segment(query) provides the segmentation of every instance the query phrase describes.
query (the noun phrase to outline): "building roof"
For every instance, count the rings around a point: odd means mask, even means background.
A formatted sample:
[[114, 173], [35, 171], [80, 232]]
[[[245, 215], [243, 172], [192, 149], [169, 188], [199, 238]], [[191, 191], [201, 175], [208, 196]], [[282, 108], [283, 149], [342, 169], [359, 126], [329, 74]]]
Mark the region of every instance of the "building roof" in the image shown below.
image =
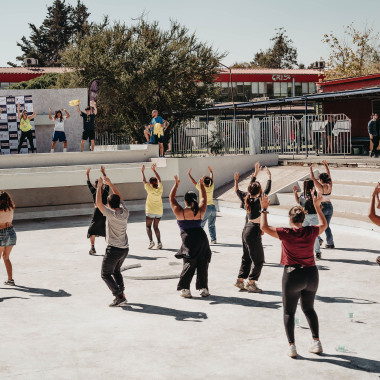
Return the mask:
[[349, 77], [336, 79], [330, 80], [326, 80], [317, 84], [324, 86], [340, 84], [345, 83], [356, 82], [363, 81], [380, 78], [380, 73], [374, 73], [376, 74], [372, 74], [361, 76]]
[[0, 67], [0, 74], [37, 74], [60, 73], [71, 72], [75, 70], [74, 68], [62, 67]]
[[[306, 75], [304, 74], [315, 75], [320, 75], [324, 73], [321, 70], [309, 69], [277, 69], [259, 68], [255, 69], [251, 68], [231, 68], [231, 73], [234, 74], [299, 74]], [[225, 68], [220, 68], [220, 74], [229, 74], [229, 69]]]

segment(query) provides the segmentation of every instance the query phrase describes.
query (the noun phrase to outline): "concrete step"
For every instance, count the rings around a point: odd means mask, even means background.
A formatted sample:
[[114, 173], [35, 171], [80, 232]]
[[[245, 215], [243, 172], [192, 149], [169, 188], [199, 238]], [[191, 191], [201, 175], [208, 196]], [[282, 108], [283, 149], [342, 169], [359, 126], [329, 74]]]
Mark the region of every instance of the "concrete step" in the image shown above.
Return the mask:
[[[333, 195], [344, 196], [356, 197], [363, 198], [370, 198], [376, 185], [376, 183], [358, 182], [353, 182], [355, 183], [343, 181], [333, 181]], [[298, 181], [298, 190], [303, 192], [303, 181]]]
[[[331, 224], [341, 225], [358, 228], [363, 228], [369, 230], [375, 231], [376, 232], [380, 232], [380, 227], [372, 223], [366, 215], [360, 215], [347, 212], [347, 213], [335, 211], [335, 206], [334, 209], [334, 213], [331, 222]], [[270, 206], [269, 212], [275, 215], [288, 216], [288, 214], [290, 207], [286, 205], [277, 205], [273, 206]]]
[[[369, 204], [369, 198], [365, 198], [345, 196], [338, 196], [334, 195], [330, 197], [334, 207], [334, 211], [344, 213], [348, 211], [349, 213], [357, 215], [367, 215]], [[280, 205], [290, 207], [296, 205], [295, 199], [293, 193], [278, 193], [277, 195]]]
[[380, 170], [366, 170], [353, 168], [352, 170], [342, 169], [332, 169], [330, 170], [333, 181], [341, 181], [353, 183], [360, 183], [362, 182], [367, 183], [371, 183], [376, 184], [380, 179]]

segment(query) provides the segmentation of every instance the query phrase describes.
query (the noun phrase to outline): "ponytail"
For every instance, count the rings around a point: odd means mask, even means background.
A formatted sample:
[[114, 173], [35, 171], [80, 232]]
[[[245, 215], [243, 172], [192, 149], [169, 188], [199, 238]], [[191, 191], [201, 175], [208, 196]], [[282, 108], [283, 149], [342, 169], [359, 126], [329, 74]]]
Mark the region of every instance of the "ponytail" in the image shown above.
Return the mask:
[[188, 191], [185, 195], [184, 197], [186, 204], [190, 206], [190, 207], [193, 212], [194, 216], [199, 212], [199, 205], [197, 201], [197, 196], [194, 192], [190, 191]]
[[191, 202], [191, 209], [193, 212], [194, 216], [196, 216], [199, 211], [199, 206], [197, 201], [195, 200]]

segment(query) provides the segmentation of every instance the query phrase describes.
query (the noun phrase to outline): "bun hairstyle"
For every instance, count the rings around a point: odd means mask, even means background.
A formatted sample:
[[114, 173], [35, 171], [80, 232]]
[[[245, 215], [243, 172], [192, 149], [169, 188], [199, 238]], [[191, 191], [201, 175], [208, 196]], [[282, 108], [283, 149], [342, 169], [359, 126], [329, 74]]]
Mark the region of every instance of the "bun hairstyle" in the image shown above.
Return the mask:
[[289, 216], [293, 224], [303, 223], [306, 213], [303, 207], [299, 206], [295, 206], [291, 208], [289, 212]]
[[9, 211], [14, 209], [15, 207], [14, 203], [12, 199], [8, 193], [4, 191], [0, 191], [0, 211]]
[[212, 186], [213, 182], [212, 178], [208, 176], [207, 175], [204, 179], [204, 184], [207, 188], [208, 187]]
[[158, 188], [158, 181], [156, 177], [151, 177], [149, 180], [149, 184], [152, 185], [153, 188], [156, 189]]
[[251, 196], [254, 197], [259, 194], [259, 197], [262, 193], [261, 184], [257, 181], [253, 181], [248, 187], [248, 193], [245, 199], [245, 206], [247, 211], [250, 212], [251, 210]]
[[321, 173], [319, 177], [320, 180], [325, 184], [329, 184], [331, 183], [331, 179], [329, 175], [326, 173]]
[[189, 191], [185, 194], [184, 199], [187, 205], [191, 207], [191, 210], [193, 211], [194, 217], [199, 211], [199, 206], [197, 200], [197, 196], [194, 192], [190, 191]]

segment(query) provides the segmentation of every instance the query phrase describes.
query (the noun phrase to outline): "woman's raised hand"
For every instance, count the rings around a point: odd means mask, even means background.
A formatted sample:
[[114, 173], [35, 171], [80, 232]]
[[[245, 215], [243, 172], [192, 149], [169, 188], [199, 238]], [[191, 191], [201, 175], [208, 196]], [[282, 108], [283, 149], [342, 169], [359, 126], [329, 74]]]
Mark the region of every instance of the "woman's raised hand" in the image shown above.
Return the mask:
[[298, 192], [298, 187], [296, 186], [293, 187], [293, 192], [296, 192], [294, 193]]
[[180, 181], [177, 175], [174, 176], [174, 177], [176, 185], [179, 185], [180, 183]]
[[88, 168], [86, 172], [86, 175], [89, 176], [91, 169], [92, 168]]
[[142, 173], [144, 173], [145, 167], [145, 165], [142, 165], [142, 170], [141, 168]]
[[268, 208], [270, 204], [270, 200], [269, 200], [267, 195], [265, 193], [260, 197], [260, 201], [261, 207], [262, 209], [266, 209]]
[[204, 184], [204, 178], [206, 177], [202, 177], [201, 179], [200, 177], [199, 183], [200, 185]]
[[156, 166], [155, 162], [151, 167], [151, 168], [154, 172], [156, 168]]
[[265, 170], [268, 176], [271, 177], [271, 173], [269, 169], [267, 168], [269, 167], [265, 167]]
[[234, 179], [235, 181], [239, 181], [239, 172], [235, 172], [234, 175]]
[[257, 162], [255, 165], [255, 170], [257, 173], [258, 174], [260, 170], [261, 172], [262, 168], [260, 165], [260, 162]]

